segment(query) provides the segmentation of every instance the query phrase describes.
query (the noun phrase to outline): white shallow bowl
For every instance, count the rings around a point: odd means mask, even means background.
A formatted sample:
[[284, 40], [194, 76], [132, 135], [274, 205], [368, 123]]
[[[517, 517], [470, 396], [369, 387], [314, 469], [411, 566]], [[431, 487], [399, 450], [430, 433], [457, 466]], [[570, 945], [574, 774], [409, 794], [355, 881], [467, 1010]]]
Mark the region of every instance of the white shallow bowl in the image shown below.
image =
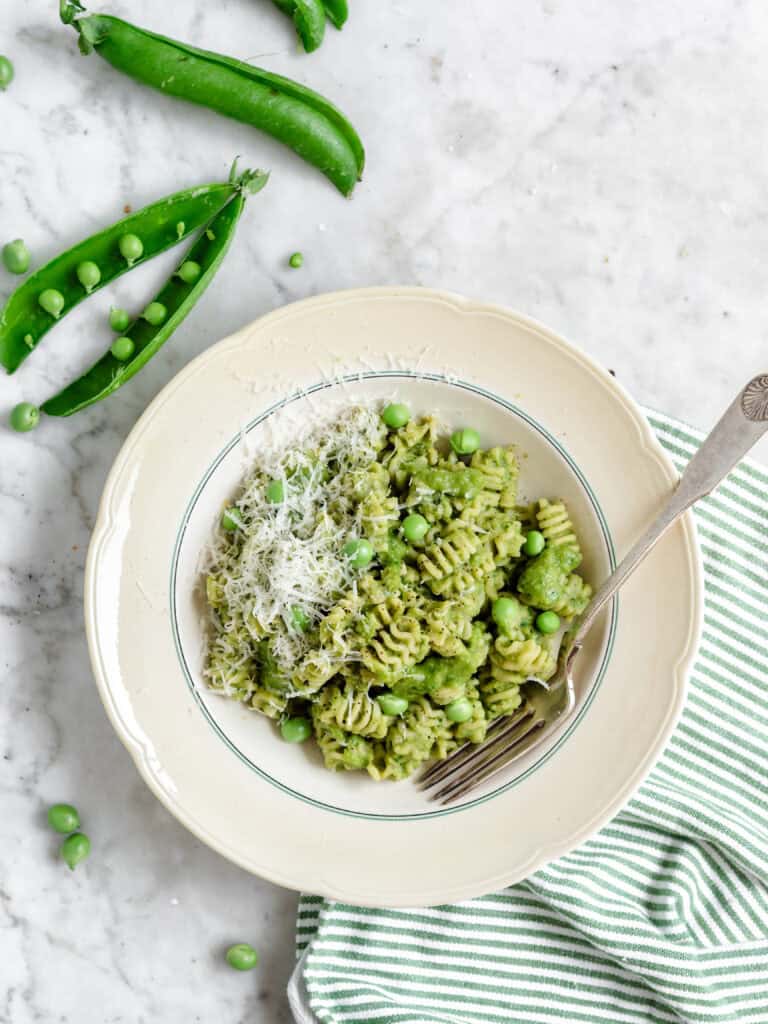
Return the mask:
[[89, 554], [86, 584], [86, 622], [95, 676], [110, 719], [155, 794], [196, 835], [236, 863], [278, 883], [355, 903], [398, 906], [434, 904], [468, 898], [516, 881], [581, 842], [615, 814], [654, 764], [683, 706], [686, 678], [701, 627], [701, 577], [694, 530], [690, 516], [669, 533], [595, 629], [578, 662], [578, 712], [537, 749], [470, 797], [447, 810], [429, 803], [411, 783], [375, 783], [362, 773], [327, 773], [313, 744], [283, 744], [271, 722], [206, 690], [202, 678], [206, 626], [199, 591], [201, 554], [223, 508], [262, 445], [291, 443], [300, 428], [355, 402], [405, 401], [416, 412], [437, 412], [448, 429], [472, 424], [487, 444], [515, 443], [521, 454], [521, 496], [566, 498], [585, 547], [584, 576], [599, 583], [658, 508], [677, 477], [639, 410], [609, 375], [543, 327], [504, 309], [473, 304], [453, 295], [417, 289], [374, 289], [318, 297], [277, 311], [213, 347], [179, 374], [150, 406], [125, 443], [107, 482]]

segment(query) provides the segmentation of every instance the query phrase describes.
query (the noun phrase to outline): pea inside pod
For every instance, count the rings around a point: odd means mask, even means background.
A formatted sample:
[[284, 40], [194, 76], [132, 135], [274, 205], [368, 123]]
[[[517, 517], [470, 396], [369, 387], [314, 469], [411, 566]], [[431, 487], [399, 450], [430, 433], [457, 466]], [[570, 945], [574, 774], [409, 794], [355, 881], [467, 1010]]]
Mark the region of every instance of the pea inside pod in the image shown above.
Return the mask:
[[[116, 355], [113, 346], [80, 378], [46, 401], [41, 408], [47, 415], [68, 416], [106, 397], [118, 389], [135, 375], [171, 336], [193, 307], [216, 273], [227, 252], [243, 210], [247, 194], [260, 190], [266, 182], [267, 174], [247, 171], [237, 178], [234, 197], [211, 222], [211, 232], [203, 230], [185, 257], [185, 261], [195, 261], [202, 271], [193, 283], [187, 283], [175, 272], [147, 308], [157, 305], [163, 308], [165, 315], [157, 325], [140, 316], [125, 332]], [[133, 342], [132, 352], [127, 342]]]
[[194, 283], [199, 277], [201, 272], [201, 268], [195, 261], [187, 260], [180, 267], [177, 273], [179, 278], [183, 281], [188, 284]]
[[[121, 255], [126, 262], [129, 268], [133, 267], [136, 262], [141, 258], [144, 252], [144, 245], [141, 239], [138, 235], [131, 233], [126, 233], [121, 236], [118, 241], [118, 247]], [[177, 224], [177, 239], [179, 236]]]
[[156, 327], [161, 325], [167, 317], [168, 313], [167, 307], [162, 303], [158, 301], [153, 301], [147, 306], [142, 315], [143, 319], [151, 325]]
[[[133, 214], [101, 232], [84, 240], [33, 273], [12, 293], [0, 315], [0, 363], [10, 374], [16, 370], [54, 324], [89, 295], [131, 269], [120, 249], [120, 240], [131, 234], [142, 240], [143, 253], [133, 264], [143, 262], [179, 243], [177, 224], [183, 223], [184, 237], [204, 226], [237, 192], [237, 183], [229, 182], [206, 184], [171, 195]], [[49, 303], [50, 291], [61, 297]], [[41, 304], [42, 295], [46, 295], [46, 307]]]
[[135, 350], [135, 344], [131, 338], [123, 336], [116, 339], [112, 344], [110, 348], [111, 353], [119, 362], [124, 362], [132, 357]]
[[118, 307], [112, 307], [109, 316], [109, 322], [112, 329], [119, 333], [127, 329], [131, 321], [131, 319], [127, 311]]
[[101, 278], [101, 273], [97, 264], [89, 259], [80, 263], [76, 269], [78, 279], [84, 288], [87, 294], [90, 294], [99, 283]]

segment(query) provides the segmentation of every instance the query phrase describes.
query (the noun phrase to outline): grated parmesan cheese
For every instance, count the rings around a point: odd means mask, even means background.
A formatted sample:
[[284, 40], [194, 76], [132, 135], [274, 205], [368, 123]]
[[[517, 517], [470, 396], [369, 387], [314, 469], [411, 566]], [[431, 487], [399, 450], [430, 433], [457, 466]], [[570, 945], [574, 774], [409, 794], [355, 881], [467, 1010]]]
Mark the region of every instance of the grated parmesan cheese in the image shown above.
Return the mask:
[[[256, 467], [250, 472], [235, 503], [242, 525], [235, 536], [218, 533], [207, 570], [219, 580], [230, 619], [243, 624], [256, 641], [269, 632], [272, 653], [287, 674], [301, 661], [310, 647], [306, 636], [293, 622], [293, 606], [300, 606], [312, 625], [321, 620], [344, 592], [355, 586], [355, 575], [341, 549], [349, 538], [362, 535], [359, 502], [352, 499], [351, 488], [356, 474], [374, 463], [387, 435], [377, 411], [356, 406], [332, 422], [312, 427], [293, 447], [261, 451]], [[282, 482], [283, 502], [274, 505], [267, 500], [266, 489], [272, 479]]]

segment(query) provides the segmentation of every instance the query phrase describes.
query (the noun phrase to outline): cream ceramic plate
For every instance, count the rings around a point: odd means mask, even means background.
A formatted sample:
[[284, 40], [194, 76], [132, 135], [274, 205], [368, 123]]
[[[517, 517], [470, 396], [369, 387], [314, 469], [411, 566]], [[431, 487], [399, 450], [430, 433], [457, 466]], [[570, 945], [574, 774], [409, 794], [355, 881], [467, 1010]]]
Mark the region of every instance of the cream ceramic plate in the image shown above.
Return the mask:
[[584, 575], [598, 582], [653, 515], [676, 477], [641, 413], [611, 377], [541, 325], [501, 308], [473, 304], [453, 295], [415, 289], [375, 289], [319, 297], [277, 311], [208, 350], [174, 379], [141, 418], [118, 457], [107, 483], [89, 554], [86, 587], [86, 622], [96, 679], [110, 719], [151, 789], [191, 831], [234, 862], [277, 883], [360, 904], [401, 906], [434, 904], [467, 898], [512, 883], [575, 846], [616, 813], [655, 762], [679, 714], [700, 626], [701, 583], [694, 529], [689, 517], [668, 534], [597, 628], [578, 664], [579, 712], [540, 748], [460, 805], [445, 810], [427, 802], [410, 782], [376, 784], [363, 775], [327, 773], [312, 746], [285, 745], [269, 721], [206, 691], [201, 682], [204, 625], [198, 589], [200, 552], [259, 445], [292, 439], [296, 425], [355, 401], [405, 400], [416, 412], [438, 411], [449, 427], [473, 424], [488, 443], [515, 443], [523, 454], [522, 495], [567, 498], [584, 542]]

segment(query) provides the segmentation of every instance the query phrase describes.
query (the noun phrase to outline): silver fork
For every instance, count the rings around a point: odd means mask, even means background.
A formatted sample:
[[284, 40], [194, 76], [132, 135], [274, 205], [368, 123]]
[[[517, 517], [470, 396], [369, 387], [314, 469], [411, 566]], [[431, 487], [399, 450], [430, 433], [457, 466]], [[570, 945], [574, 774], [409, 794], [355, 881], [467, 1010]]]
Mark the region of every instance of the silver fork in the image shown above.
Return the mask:
[[576, 707], [573, 666], [589, 632], [601, 611], [669, 528], [695, 503], [713, 490], [768, 429], [768, 377], [768, 373], [756, 376], [740, 392], [690, 461], [676, 488], [657, 517], [595, 594], [583, 614], [563, 638], [558, 658], [558, 669], [548, 684], [531, 677], [521, 686], [522, 704], [513, 715], [494, 721], [483, 744], [466, 743], [447, 758], [432, 765], [416, 781], [425, 792], [438, 788], [429, 798], [445, 804], [464, 796], [540, 744], [567, 720]]

